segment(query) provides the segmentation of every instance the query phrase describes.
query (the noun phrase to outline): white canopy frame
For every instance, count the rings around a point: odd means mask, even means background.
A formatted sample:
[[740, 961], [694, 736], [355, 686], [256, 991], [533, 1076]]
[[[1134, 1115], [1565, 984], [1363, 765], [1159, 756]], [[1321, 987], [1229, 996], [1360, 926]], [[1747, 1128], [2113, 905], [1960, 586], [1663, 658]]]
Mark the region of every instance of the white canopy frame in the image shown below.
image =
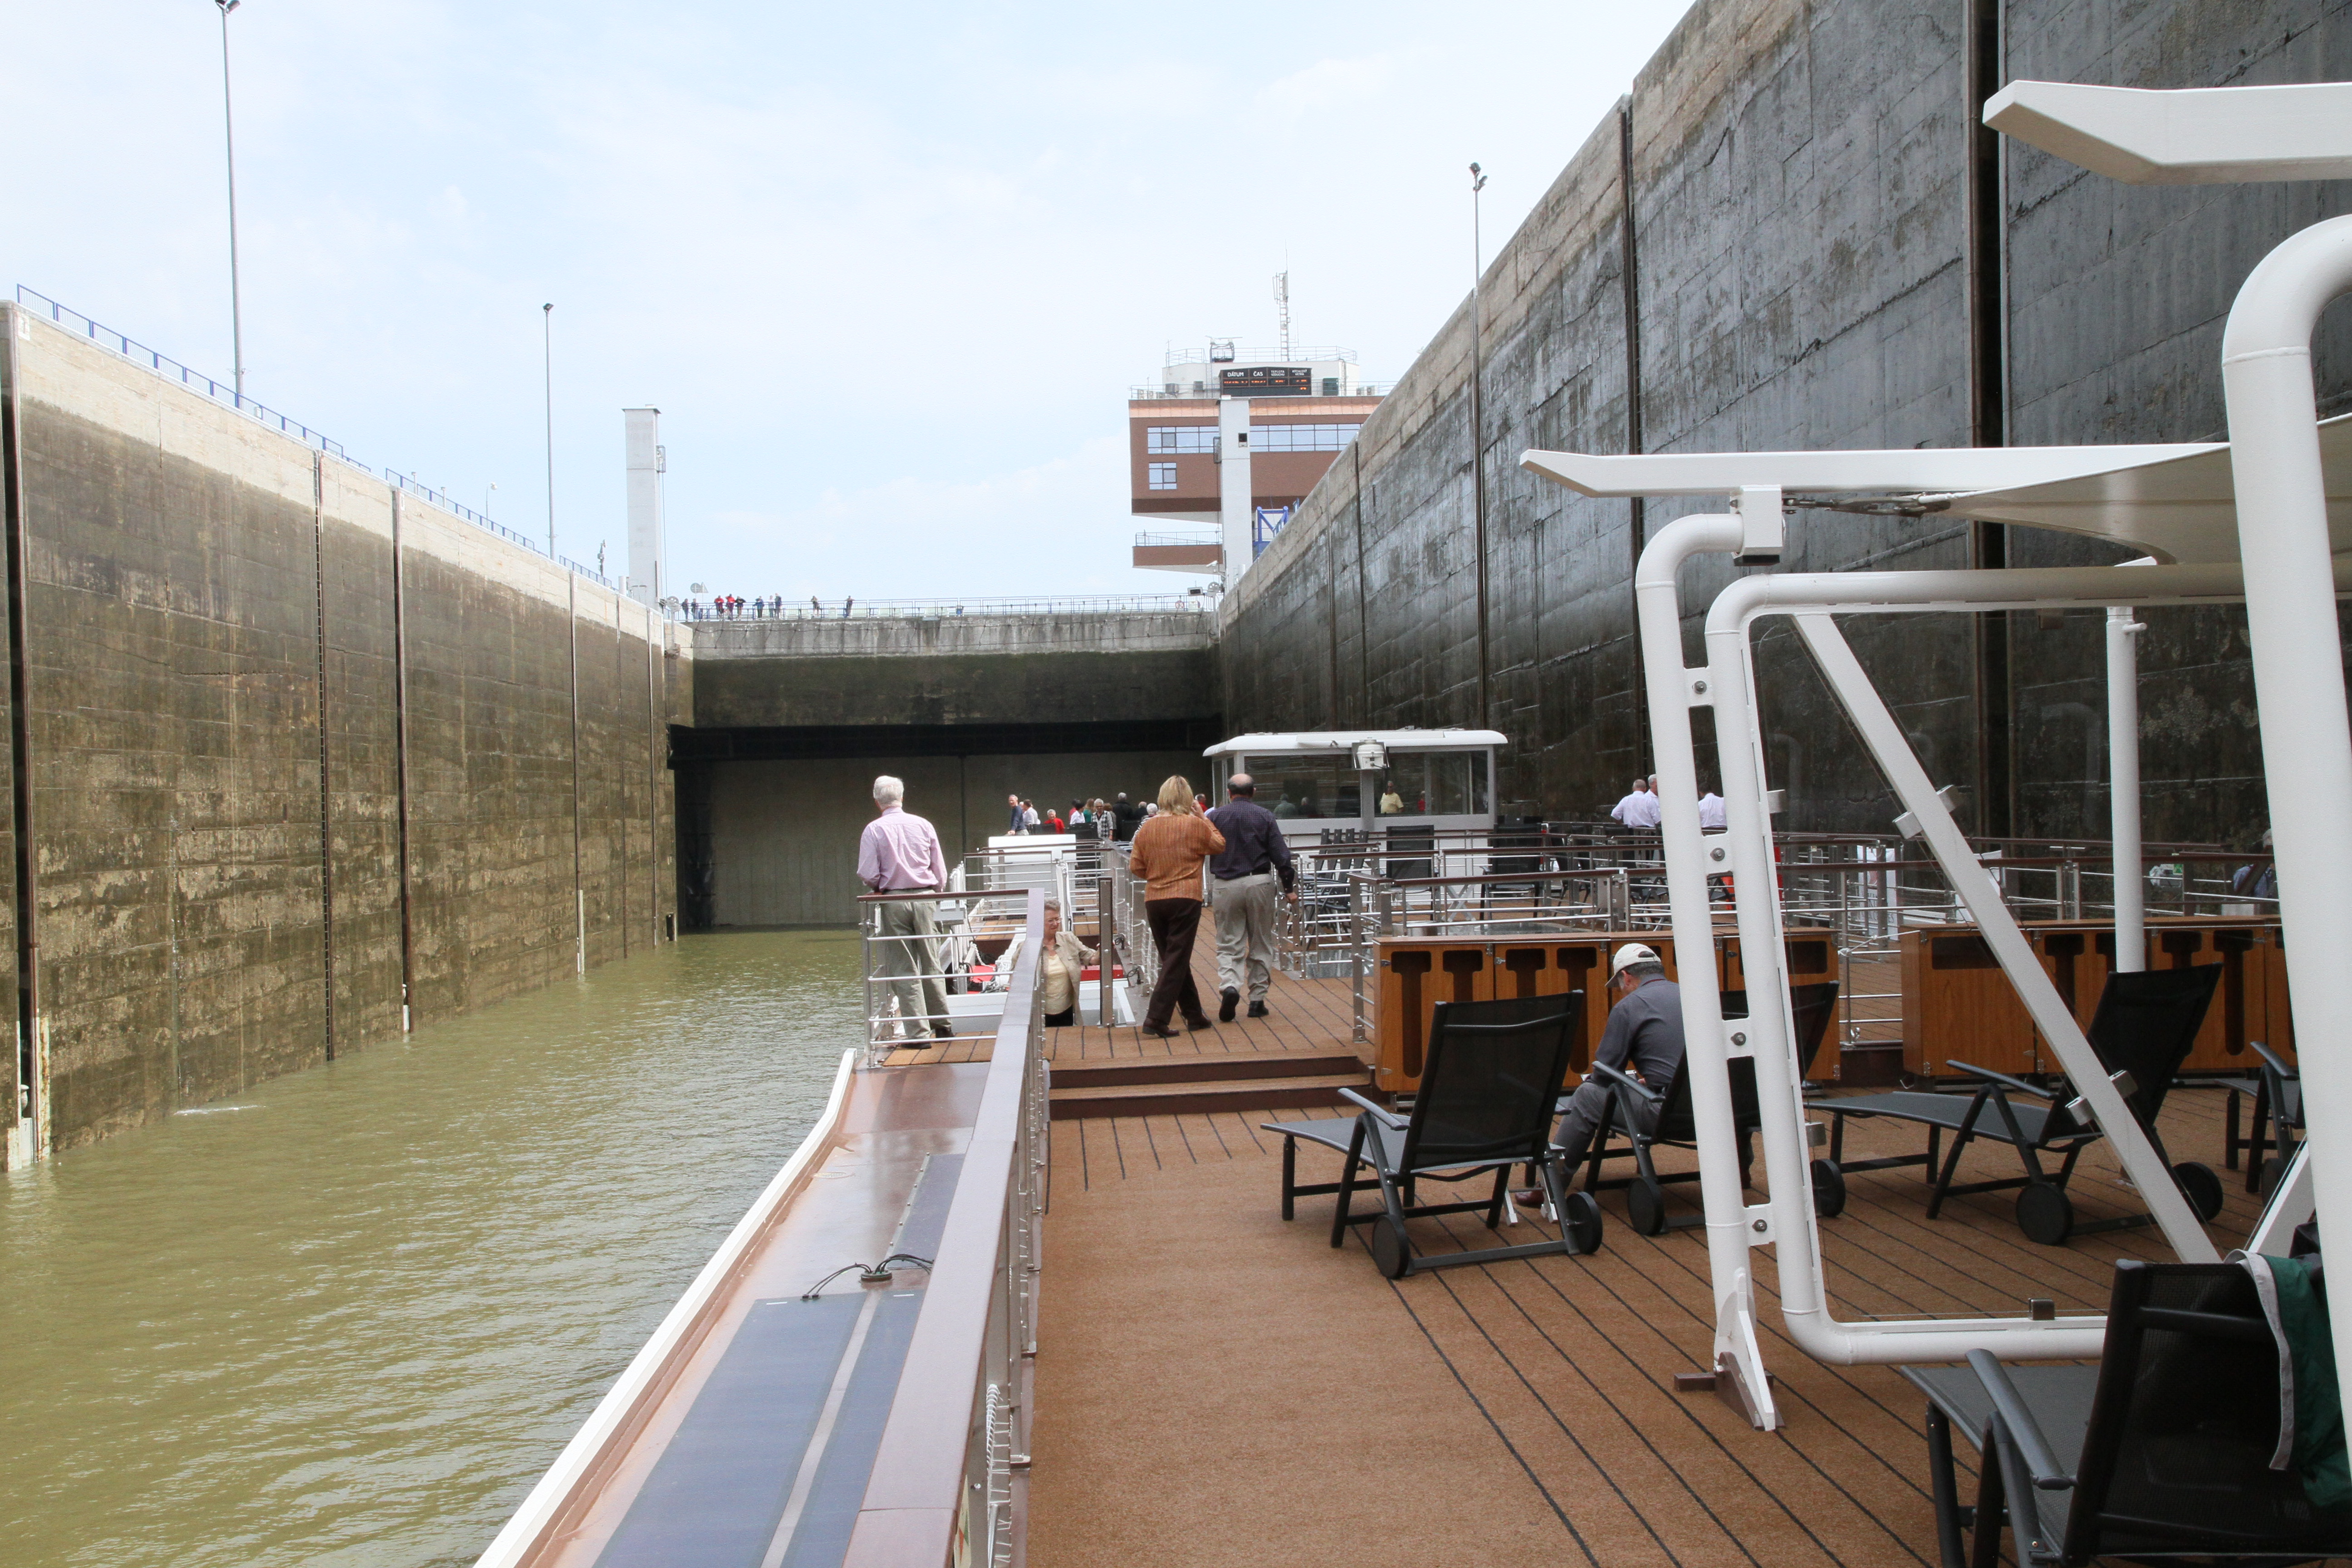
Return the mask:
[[[2032, 571], [1843, 574], [1746, 577], [1727, 589], [1709, 616], [1705, 666], [1685, 668], [1677, 574], [1690, 557], [1711, 552], [1771, 559], [1780, 548], [1780, 485], [1739, 486], [1736, 512], [1685, 517], [1658, 532], [1636, 568], [1636, 595], [1661, 794], [1670, 908], [1685, 960], [1685, 1019], [1716, 1308], [1715, 1365], [1760, 1428], [1780, 1425], [1757, 1338], [1750, 1249], [1774, 1244], [1788, 1331], [1809, 1353], [1835, 1363], [1948, 1361], [1981, 1347], [2017, 1358], [2095, 1356], [2105, 1333], [2103, 1317], [1895, 1320], [1843, 1323], [1831, 1315], [1812, 1202], [1800, 1071], [1795, 1062], [1748, 626], [1757, 615], [1789, 614], [1902, 802], [1906, 829], [1922, 837], [1986, 934], [1987, 941], [2182, 1258], [2210, 1260], [2216, 1252], [2155, 1150], [2128, 1111], [1902, 734], [1830, 617], [1832, 612], [1919, 612], [2237, 601], [2243, 573], [2233, 563]], [[2173, 459], [2181, 452], [2141, 447], [1769, 455], [1770, 477], [1810, 490], [1920, 489], [1921, 468], [1966, 473], [1977, 488], [1994, 489], [2021, 470], [2059, 484], [2092, 471]], [[1736, 481], [1735, 456], [1605, 458], [1529, 452], [1524, 464], [1587, 493], [1687, 494]], [[1736, 914], [1748, 968], [1750, 1013], [1736, 1030], [1725, 1026], [1717, 994], [1706, 879], [1709, 870], [1735, 872]], [[1727, 1064], [1740, 1054], [1755, 1059], [1769, 1198], [1748, 1206], [1739, 1183]], [[1700, 837], [1691, 709], [1715, 711], [1727, 829], [1718, 841]]]

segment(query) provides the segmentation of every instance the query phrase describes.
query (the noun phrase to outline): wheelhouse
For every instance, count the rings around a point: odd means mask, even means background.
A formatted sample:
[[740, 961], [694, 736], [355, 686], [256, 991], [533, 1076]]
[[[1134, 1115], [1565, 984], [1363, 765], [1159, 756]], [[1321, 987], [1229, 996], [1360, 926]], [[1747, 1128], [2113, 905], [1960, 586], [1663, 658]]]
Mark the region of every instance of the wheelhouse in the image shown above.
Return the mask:
[[1248, 733], [1207, 747], [1217, 797], [1222, 797], [1225, 779], [1244, 772], [1256, 779], [1256, 801], [1273, 812], [1293, 843], [1316, 843], [1333, 829], [1417, 828], [1486, 833], [1495, 827], [1495, 755], [1507, 738], [1495, 730], [1404, 730]]

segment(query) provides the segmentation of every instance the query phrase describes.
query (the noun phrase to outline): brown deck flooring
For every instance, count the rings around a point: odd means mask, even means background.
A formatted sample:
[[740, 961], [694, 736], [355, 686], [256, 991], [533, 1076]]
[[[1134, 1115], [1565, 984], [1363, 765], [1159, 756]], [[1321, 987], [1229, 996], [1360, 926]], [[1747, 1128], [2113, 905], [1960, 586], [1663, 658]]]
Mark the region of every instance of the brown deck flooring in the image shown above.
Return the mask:
[[[1302, 1198], [1297, 1223], [1278, 1219], [1279, 1142], [1257, 1124], [1335, 1110], [1073, 1120], [1055, 1123], [1037, 1377], [1029, 1554], [1043, 1568], [1104, 1563], [1749, 1563], [1929, 1564], [1935, 1554], [1919, 1401], [1890, 1369], [1827, 1367], [1802, 1355], [1780, 1330], [1770, 1255], [1759, 1251], [1765, 1347], [1789, 1426], [1759, 1435], [1713, 1396], [1675, 1394], [1672, 1375], [1704, 1365], [1711, 1333], [1702, 1234], [1633, 1235], [1613, 1193], [1602, 1251], [1381, 1279], [1359, 1240], [1328, 1247], [1331, 1198]], [[2115, 1258], [2168, 1256], [2153, 1231], [2129, 1229], [2040, 1248], [2015, 1230], [2007, 1194], [1957, 1199], [1937, 1223], [1925, 1221], [1917, 1171], [1856, 1175], [1847, 1212], [1822, 1227], [1840, 1317], [2021, 1310], [2030, 1296], [2096, 1310]], [[1349, 1012], [1346, 983], [1276, 980], [1273, 1017], [1168, 1041], [1094, 1028], [1055, 1033], [1055, 1058], [1344, 1046]], [[2174, 1094], [2164, 1126], [2173, 1155], [2221, 1165], [2221, 1090]], [[2073, 1187], [2084, 1217], [2136, 1208], [2108, 1156], [2085, 1155]], [[1424, 1251], [1480, 1246], [1486, 1234], [1473, 1215], [1414, 1221]], [[1917, 1149], [1919, 1133], [1885, 1122], [1852, 1129], [1849, 1156]], [[2212, 1235], [2233, 1246], [2253, 1221], [2254, 1202], [2226, 1174], [2231, 1198]], [[1327, 1180], [1338, 1156], [1302, 1148], [1301, 1180]], [[1980, 1142], [1963, 1166], [1985, 1176], [2011, 1173]]]

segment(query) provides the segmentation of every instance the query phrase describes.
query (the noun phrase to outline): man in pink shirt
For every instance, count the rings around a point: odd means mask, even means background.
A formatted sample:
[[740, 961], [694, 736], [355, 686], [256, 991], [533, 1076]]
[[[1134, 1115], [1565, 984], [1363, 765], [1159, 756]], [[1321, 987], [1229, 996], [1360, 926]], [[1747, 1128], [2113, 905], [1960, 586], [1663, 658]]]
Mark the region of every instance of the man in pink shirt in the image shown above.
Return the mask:
[[[934, 905], [926, 901], [892, 901], [879, 905], [881, 947], [875, 971], [887, 979], [886, 990], [898, 999], [898, 1011], [911, 1038], [926, 1025], [940, 1038], [952, 1036], [935, 939]], [[938, 891], [945, 889], [948, 873], [939, 837], [929, 821], [903, 810], [903, 782], [886, 774], [875, 779], [872, 793], [878, 815], [862, 832], [857, 872], [861, 880], [875, 892]], [[919, 989], [922, 1011], [916, 1010]]]

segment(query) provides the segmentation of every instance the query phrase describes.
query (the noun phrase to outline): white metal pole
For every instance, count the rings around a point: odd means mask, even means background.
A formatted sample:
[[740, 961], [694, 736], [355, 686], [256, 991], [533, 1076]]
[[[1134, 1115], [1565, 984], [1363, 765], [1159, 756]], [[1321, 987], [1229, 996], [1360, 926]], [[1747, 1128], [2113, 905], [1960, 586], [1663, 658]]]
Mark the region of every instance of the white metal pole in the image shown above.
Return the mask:
[[[1702, 839], [1690, 709], [1709, 703], [1707, 671], [1685, 669], [1677, 581], [1679, 567], [1695, 554], [1737, 552], [1743, 538], [1740, 518], [1727, 513], [1678, 518], [1649, 540], [1636, 566], [1635, 595], [1660, 801], [1662, 838], [1696, 1142], [1702, 1152], [1700, 1184], [1716, 1312], [1712, 1373], [1738, 1378], [1743, 1401], [1759, 1427], [1769, 1430], [1781, 1425], [1754, 1331], [1755, 1304], [1749, 1261], [1752, 1234], [1736, 1156], [1737, 1140], [1728, 1081], [1728, 1043], [1721, 1009], [1707, 881], [1709, 847]], [[1740, 895], [1751, 893], [1743, 877]]]
[[242, 355], [241, 303], [236, 205], [233, 117], [231, 89], [228, 15], [242, 0], [217, 0], [221, 23], [223, 59], [225, 139], [227, 171], [227, 199], [232, 296], [233, 355], [235, 389], [237, 406], [242, 408], [245, 387], [245, 365]]
[[2115, 952], [2115, 970], [2136, 973], [2146, 968], [2145, 872], [2143, 866], [2136, 636], [2146, 628], [2135, 620], [2132, 606], [2116, 605], [2106, 609], [2105, 630]]
[[[2250, 638], [2290, 988], [2294, 996], [2314, 1196], [2324, 1252], [2352, 1250], [2352, 1154], [2338, 1123], [2352, 1113], [2352, 994], [2335, 972], [2352, 942], [2352, 750], [2311, 358], [2312, 339], [2322, 310], [2352, 285], [2352, 217], [2336, 217], [2302, 231], [2273, 250], [2241, 287], [2224, 331], [2222, 366]], [[2330, 1305], [2338, 1363], [2352, 1357], [2352, 1292], [2339, 1292]]]
[[554, 472], [552, 439], [551, 351], [551, 314], [553, 307], [551, 302], [543, 305], [543, 361], [547, 484], [548, 549], [551, 559], [556, 555], [555, 532]]

